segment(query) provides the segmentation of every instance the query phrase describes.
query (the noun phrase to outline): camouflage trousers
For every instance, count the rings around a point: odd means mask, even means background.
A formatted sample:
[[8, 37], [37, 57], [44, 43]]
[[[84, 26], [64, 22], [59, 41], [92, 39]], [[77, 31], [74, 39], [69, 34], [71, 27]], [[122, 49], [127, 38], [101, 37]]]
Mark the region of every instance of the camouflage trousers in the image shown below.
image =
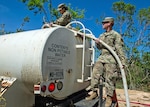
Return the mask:
[[94, 66], [92, 75], [91, 86], [91, 90], [96, 91], [95, 89], [98, 88], [99, 83], [100, 79], [101, 76], [103, 79], [104, 87], [106, 87], [106, 94], [112, 97], [114, 93], [115, 88], [115, 84], [118, 76], [117, 69], [117, 68], [116, 64], [104, 63], [99, 62], [101, 61], [97, 61]]

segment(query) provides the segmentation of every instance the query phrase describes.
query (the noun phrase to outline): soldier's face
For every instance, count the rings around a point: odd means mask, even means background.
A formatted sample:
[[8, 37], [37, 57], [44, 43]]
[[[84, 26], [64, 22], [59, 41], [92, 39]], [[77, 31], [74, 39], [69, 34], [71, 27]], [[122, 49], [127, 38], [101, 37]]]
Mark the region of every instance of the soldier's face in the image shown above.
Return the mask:
[[103, 29], [106, 29], [111, 26], [111, 22], [103, 22], [102, 25], [103, 25]]
[[63, 9], [65, 8], [62, 8], [58, 11], [62, 14], [63, 14], [65, 10]]

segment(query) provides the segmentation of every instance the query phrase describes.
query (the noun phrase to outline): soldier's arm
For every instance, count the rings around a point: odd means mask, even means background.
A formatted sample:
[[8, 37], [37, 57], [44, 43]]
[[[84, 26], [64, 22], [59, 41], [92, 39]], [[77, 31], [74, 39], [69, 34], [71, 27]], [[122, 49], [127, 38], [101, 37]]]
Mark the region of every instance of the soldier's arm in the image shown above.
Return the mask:
[[105, 47], [98, 41], [101, 40], [103, 41], [103, 37], [104, 38], [102, 34], [101, 34], [97, 40], [95, 40], [96, 45], [98, 49], [101, 49]]
[[59, 19], [57, 19], [55, 23], [59, 25], [64, 25], [62, 26], [67, 25], [65, 24], [69, 21], [67, 20], [71, 20], [68, 18], [70, 17], [68, 12], [64, 13]]
[[126, 65], [126, 60], [124, 47], [124, 43], [122, 38], [120, 34], [117, 34], [116, 37], [115, 42], [116, 52], [122, 63], [122, 65]]

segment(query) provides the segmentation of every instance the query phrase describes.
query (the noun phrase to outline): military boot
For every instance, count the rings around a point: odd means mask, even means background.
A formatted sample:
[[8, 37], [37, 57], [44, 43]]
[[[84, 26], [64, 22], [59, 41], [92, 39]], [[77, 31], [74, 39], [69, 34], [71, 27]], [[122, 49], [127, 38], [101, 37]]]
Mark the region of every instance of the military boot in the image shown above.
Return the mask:
[[89, 86], [86, 88], [86, 91], [92, 90], [90, 89], [93, 87]]
[[105, 107], [111, 107], [112, 102], [112, 98], [109, 96], [107, 96], [106, 99], [105, 103]]
[[92, 92], [94, 93], [90, 93], [92, 94], [84, 99], [86, 100], [92, 100], [96, 98], [98, 96], [96, 92]]

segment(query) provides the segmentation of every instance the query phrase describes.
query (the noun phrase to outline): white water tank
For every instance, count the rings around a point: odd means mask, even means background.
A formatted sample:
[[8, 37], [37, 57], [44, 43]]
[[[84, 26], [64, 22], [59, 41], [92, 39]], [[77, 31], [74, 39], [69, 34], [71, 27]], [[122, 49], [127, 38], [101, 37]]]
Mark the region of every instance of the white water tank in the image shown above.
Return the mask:
[[[13, 77], [17, 78], [17, 79], [11, 87], [5, 92], [3, 96], [6, 100], [7, 104], [7, 107], [23, 107], [32, 106], [34, 103], [33, 85], [39, 83], [37, 82], [48, 81], [50, 78], [50, 73], [49, 75], [50, 70], [63, 70], [64, 74], [64, 76], [58, 77], [54, 77], [64, 79], [64, 83], [65, 87], [67, 82], [68, 88], [73, 84], [74, 80], [69, 82], [65, 79], [67, 75], [71, 75], [73, 76], [67, 77], [68, 79], [75, 78], [75, 74], [76, 62], [76, 50], [75, 46], [76, 42], [75, 38], [74, 33], [67, 29], [63, 27], [56, 27], [54, 28], [42, 29], [36, 30], [17, 33], [8, 34], [0, 36], [0, 75], [3, 76]], [[66, 71], [70, 69], [74, 71], [69, 74]]]

